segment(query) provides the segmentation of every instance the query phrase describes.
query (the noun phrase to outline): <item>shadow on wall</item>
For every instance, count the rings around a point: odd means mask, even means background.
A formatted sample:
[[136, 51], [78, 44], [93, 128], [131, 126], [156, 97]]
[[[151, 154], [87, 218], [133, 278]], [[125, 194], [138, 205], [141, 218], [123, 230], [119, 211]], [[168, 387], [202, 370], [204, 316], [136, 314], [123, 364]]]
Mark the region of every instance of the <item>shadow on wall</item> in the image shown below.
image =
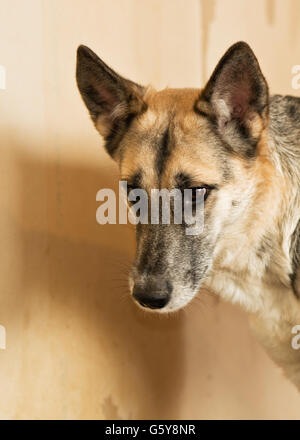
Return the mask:
[[162, 317], [152, 316], [136, 308], [128, 294], [126, 272], [134, 255], [134, 232], [131, 226], [109, 225], [101, 226], [96, 223], [95, 215], [98, 204], [95, 199], [97, 191], [101, 188], [116, 188], [116, 180], [112, 169], [92, 168], [51, 158], [46, 160], [24, 153], [26, 146], [11, 138], [6, 144], [14, 158], [17, 178], [17, 205], [13, 216], [17, 233], [18, 265], [14, 272], [18, 274], [11, 282], [15, 293], [10, 298], [10, 307], [6, 309], [8, 330], [14, 334], [17, 340], [12, 346], [7, 362], [18, 362], [19, 367], [15, 417], [75, 418], [179, 418], [180, 398], [184, 373], [183, 316]]

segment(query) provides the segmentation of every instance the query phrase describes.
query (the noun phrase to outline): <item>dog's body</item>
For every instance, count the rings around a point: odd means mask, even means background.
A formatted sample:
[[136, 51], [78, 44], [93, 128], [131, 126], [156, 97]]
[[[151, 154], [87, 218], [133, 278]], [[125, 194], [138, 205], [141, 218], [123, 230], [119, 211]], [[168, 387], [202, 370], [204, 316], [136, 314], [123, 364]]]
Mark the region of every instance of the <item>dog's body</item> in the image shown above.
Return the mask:
[[148, 191], [153, 188], [206, 189], [204, 232], [196, 237], [185, 236], [183, 225], [137, 225], [137, 254], [130, 278], [133, 296], [142, 306], [166, 312], [181, 308], [195, 296], [200, 286], [205, 286], [231, 302], [238, 303], [251, 314], [252, 325], [257, 335], [272, 356], [284, 369], [286, 373], [300, 389], [300, 352], [291, 347], [292, 329], [300, 320], [300, 98], [276, 96], [269, 98], [268, 88], [253, 52], [245, 43], [236, 43], [224, 56], [204, 89], [166, 89], [160, 92], [140, 86], [117, 75], [87, 48], [81, 46], [78, 52], [77, 79], [79, 88], [97, 129], [105, 138], [107, 151], [118, 162], [122, 177], [128, 181], [130, 187], [141, 187]]
[[[220, 251], [214, 262], [212, 272], [205, 284], [224, 299], [238, 304], [251, 313], [251, 321], [254, 331], [273, 359], [284, 368], [285, 372], [300, 390], [300, 353], [291, 348], [292, 327], [300, 322], [300, 272], [299, 268], [300, 246], [300, 98], [275, 95], [270, 100], [269, 124], [267, 135], [268, 156], [262, 160], [271, 160], [271, 188], [265, 204], [253, 213], [256, 218], [252, 219], [248, 229], [242, 229], [245, 225], [244, 219], [238, 232], [236, 223], [233, 224], [232, 238], [225, 243], [220, 244]], [[255, 222], [263, 222], [264, 233], [260, 235], [260, 226]]]

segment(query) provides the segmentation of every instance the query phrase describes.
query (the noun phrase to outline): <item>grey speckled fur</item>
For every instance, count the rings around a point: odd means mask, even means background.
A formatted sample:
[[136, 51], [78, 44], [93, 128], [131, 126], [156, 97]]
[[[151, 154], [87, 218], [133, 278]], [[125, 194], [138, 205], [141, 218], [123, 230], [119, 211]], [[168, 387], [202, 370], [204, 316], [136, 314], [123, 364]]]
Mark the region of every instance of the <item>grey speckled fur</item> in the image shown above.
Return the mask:
[[[270, 98], [270, 126], [269, 131], [273, 146], [279, 156], [281, 165], [283, 169], [283, 173], [288, 176], [294, 187], [294, 201], [296, 207], [300, 205], [300, 97], [275, 95]], [[292, 237], [290, 249], [290, 253], [292, 261], [293, 273], [290, 275], [295, 293], [299, 298], [300, 292], [297, 292], [296, 281], [299, 276], [298, 272], [300, 267], [300, 220], [299, 220]]]

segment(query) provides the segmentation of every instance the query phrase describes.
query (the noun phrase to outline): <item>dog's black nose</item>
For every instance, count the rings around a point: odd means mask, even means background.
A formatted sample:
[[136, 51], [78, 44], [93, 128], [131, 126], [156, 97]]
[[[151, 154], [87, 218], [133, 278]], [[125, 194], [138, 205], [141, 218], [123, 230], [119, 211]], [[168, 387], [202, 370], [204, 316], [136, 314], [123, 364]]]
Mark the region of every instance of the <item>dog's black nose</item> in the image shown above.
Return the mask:
[[150, 282], [143, 284], [135, 283], [133, 290], [133, 297], [141, 306], [152, 309], [161, 309], [169, 302], [172, 290], [172, 286], [169, 282], [162, 280], [158, 280]]

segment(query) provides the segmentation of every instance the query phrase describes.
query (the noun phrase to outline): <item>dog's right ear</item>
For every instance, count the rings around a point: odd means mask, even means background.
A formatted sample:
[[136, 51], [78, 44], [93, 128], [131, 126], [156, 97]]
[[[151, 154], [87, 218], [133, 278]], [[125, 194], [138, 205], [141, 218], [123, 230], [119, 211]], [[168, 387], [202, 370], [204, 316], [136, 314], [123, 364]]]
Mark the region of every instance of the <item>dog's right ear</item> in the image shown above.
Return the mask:
[[251, 157], [256, 154], [256, 147], [262, 132], [268, 121], [268, 113], [269, 95], [267, 83], [261, 71], [258, 61], [251, 48], [244, 42], [238, 42], [229, 48], [218, 64], [204, 89], [201, 94], [200, 98], [196, 104], [196, 110], [200, 111], [204, 110], [204, 114], [207, 113], [214, 124], [217, 131], [226, 142], [234, 151]]
[[105, 139], [107, 152], [113, 156], [117, 148], [121, 138], [127, 129], [132, 118], [143, 111], [146, 107], [143, 100], [144, 88], [122, 77], [111, 69], [92, 51], [88, 47], [81, 45], [77, 51], [77, 65], [76, 74], [77, 84], [82, 97], [88, 109], [96, 128]]

